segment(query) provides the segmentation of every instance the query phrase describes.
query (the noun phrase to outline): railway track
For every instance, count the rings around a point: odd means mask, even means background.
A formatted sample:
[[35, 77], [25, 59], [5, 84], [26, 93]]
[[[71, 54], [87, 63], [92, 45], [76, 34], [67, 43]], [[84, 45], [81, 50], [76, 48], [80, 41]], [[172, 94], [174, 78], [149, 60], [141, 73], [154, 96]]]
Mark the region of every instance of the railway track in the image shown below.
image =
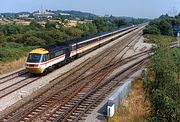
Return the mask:
[[[47, 99], [40, 102], [42, 103], [38, 103], [34, 106], [29, 107], [18, 113], [14, 114], [14, 117], [13, 115], [12, 120], [10, 119], [7, 121], [15, 121], [13, 120], [19, 121], [31, 121], [38, 116], [42, 114], [44, 115], [44, 112], [50, 108], [56, 105], [56, 108], [60, 103], [60, 101], [68, 101], [64, 99], [69, 99], [65, 97], [71, 96], [72, 97], [73, 95], [78, 93], [78, 90], [82, 90], [80, 89], [84, 86], [86, 90], [94, 87], [94, 88], [98, 85], [97, 83], [99, 80], [99, 83], [111, 72], [114, 68], [124, 64], [137, 58], [141, 56], [146, 55], [147, 52], [148, 54], [148, 51], [141, 54], [138, 54], [134, 56], [127, 58], [122, 61], [121, 60], [117, 61], [114, 63], [110, 64], [102, 69], [95, 72], [86, 77], [79, 80], [79, 82], [74, 81], [65, 88], [59, 91], [58, 90], [58, 94], [56, 94], [50, 97], [51, 98], [45, 98]], [[45, 119], [45, 120], [49, 119], [47, 117], [43, 116]], [[92, 86], [93, 84], [94, 82], [94, 86]], [[23, 115], [27, 115], [25, 116], [23, 117]], [[98, 75], [96, 74], [101, 73]], [[86, 79], [89, 78], [89, 80]], [[49, 112], [48, 115], [50, 115]], [[25, 119], [23, 120], [22, 118], [23, 118]], [[116, 67], [115, 65], [116, 63]], [[102, 71], [104, 72], [101, 72]], [[44, 102], [45, 101], [47, 102]]]
[[[90, 78], [91, 77], [92, 79], [93, 75], [91, 73], [95, 71], [97, 69], [99, 69], [106, 65], [111, 64], [112, 60], [124, 49], [124, 47], [128, 45], [132, 40], [136, 38], [137, 34], [132, 34], [132, 35], [124, 39], [123, 40], [121, 43], [114, 45], [114, 46], [113, 50], [111, 46], [108, 51], [106, 51], [98, 55], [91, 59], [89, 59], [85, 62], [84, 62], [75, 69], [65, 73], [62, 75], [53, 79], [51, 82], [61, 81], [62, 82], [66, 82], [67, 80], [73, 84], [74, 86], [78, 86], [74, 89], [76, 89], [83, 83], [79, 84], [77, 82], [78, 80], [82, 80], [84, 77], [84, 79], [88, 77]], [[32, 102], [27, 103], [19, 107], [17, 111], [14, 111], [10, 114], [3, 118], [4, 121], [8, 120], [8, 122], [10, 121], [14, 121], [16, 117], [21, 117], [20, 115], [29, 115], [30, 111], [31, 112], [37, 108], [39, 107], [37, 105], [41, 105], [42, 102], [47, 101], [48, 98], [52, 98], [52, 96], [58, 92], [59, 92], [60, 86], [58, 84], [50, 90], [52, 91], [50, 93], [49, 91], [42, 95], [42, 94], [36, 97], [32, 105]], [[69, 84], [67, 89], [65, 90], [73, 90], [73, 88], [70, 88], [71, 84]], [[28, 111], [26, 110], [28, 107]], [[33, 110], [31, 109], [32, 107], [33, 109]], [[21, 121], [22, 118], [20, 118]], [[18, 118], [16, 119], [19, 120]], [[102, 78], [104, 78], [103, 76]], [[63, 97], [62, 95], [61, 97]], [[23, 110], [23, 114], [22, 112]], [[24, 118], [26, 118], [25, 116]], [[89, 75], [90, 74], [92, 75]], [[61, 87], [62, 89], [62, 86]], [[34, 104], [35, 103], [35, 106]]]
[[8, 81], [12, 80], [16, 78], [24, 75], [28, 73], [25, 71], [27, 70], [23, 69], [22, 70], [14, 72], [14, 73], [1, 77], [0, 78], [0, 84], [2, 84]]
[[10, 84], [5, 86], [1, 86], [0, 93], [0, 99], [10, 94], [23, 87], [35, 81], [36, 81], [42, 77], [35, 77], [29, 76], [31, 77], [26, 77], [23, 79], [19, 81], [15, 81], [14, 83], [12, 82], [8, 83]]
[[[83, 101], [85, 96], [87, 96], [90, 92], [92, 90], [97, 89], [95, 88], [104, 82], [102, 82], [109, 73], [113, 71], [113, 69], [121, 65], [118, 64], [117, 66], [113, 65], [110, 66], [112, 67], [104, 68], [100, 71], [96, 72], [96, 75], [92, 78], [89, 79], [89, 82], [85, 83], [85, 81], [82, 82], [86, 84], [84, 84], [78, 87], [79, 88], [70, 95], [67, 95], [69, 96], [61, 101], [63, 102], [60, 102], [57, 104], [51, 109], [47, 112], [42, 114], [40, 118], [40, 122], [41, 120], [44, 121], [63, 121], [63, 120], [60, 119], [64, 118], [64, 121], [67, 121], [68, 120], [66, 116], [65, 118], [65, 115], [69, 115], [71, 113], [70, 110], [72, 110], [77, 105], [79, 101]], [[73, 117], [72, 120], [76, 118], [77, 117]], [[81, 106], [79, 110], [83, 109], [81, 108]], [[39, 121], [38, 119], [34, 121]], [[89, 101], [90, 104], [92, 101]], [[94, 101], [95, 99], [92, 100]], [[29, 121], [27, 118], [26, 119]], [[30, 121], [32, 121], [31, 119]], [[86, 80], [87, 82], [87, 79]]]
[[[141, 68], [141, 67], [144, 63], [143, 60], [137, 63], [118, 73], [118, 76], [114, 76], [103, 83], [99, 85], [90, 91], [84, 96], [80, 96], [81, 99], [77, 98], [75, 98], [67, 104], [66, 103], [67, 109], [66, 107], [59, 109], [51, 116], [50, 121], [57, 122], [61, 121], [62, 122], [75, 122], [83, 118], [88, 111], [90, 111], [100, 103], [111, 90], [115, 88], [115, 86], [122, 82], [124, 80], [128, 78], [126, 74], [131, 75]], [[119, 75], [121, 75], [121, 78], [119, 78]], [[63, 114], [60, 113], [63, 111]], [[114, 80], [113, 81], [113, 82], [110, 81]], [[141, 64], [138, 64], [139, 63]]]

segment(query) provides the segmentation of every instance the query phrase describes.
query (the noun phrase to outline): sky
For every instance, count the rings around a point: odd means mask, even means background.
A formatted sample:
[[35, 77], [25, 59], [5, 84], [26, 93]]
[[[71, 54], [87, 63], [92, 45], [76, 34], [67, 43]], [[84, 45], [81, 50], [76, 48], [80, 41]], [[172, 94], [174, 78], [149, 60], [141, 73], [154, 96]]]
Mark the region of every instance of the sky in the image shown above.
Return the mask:
[[26, 11], [31, 12], [39, 10], [41, 11], [45, 11], [46, 9], [55, 10], [76, 10], [80, 11], [93, 13], [98, 15], [103, 16], [106, 14], [108, 15], [119, 16], [125, 16], [139, 18], [156, 18], [163, 14], [167, 13], [171, 15], [176, 14], [180, 11], [180, 0], [0, 0], [0, 13], [7, 12], [17, 12]]

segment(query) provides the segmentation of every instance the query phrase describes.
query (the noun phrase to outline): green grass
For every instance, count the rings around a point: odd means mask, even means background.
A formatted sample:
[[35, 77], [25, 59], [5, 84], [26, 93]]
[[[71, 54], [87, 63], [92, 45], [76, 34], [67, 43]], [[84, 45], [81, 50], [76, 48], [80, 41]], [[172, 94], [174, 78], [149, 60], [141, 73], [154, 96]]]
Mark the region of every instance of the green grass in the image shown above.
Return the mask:
[[30, 51], [35, 48], [37, 47], [33, 46], [24, 46], [23, 44], [19, 44], [14, 42], [8, 42], [4, 44], [3, 45], [1, 49], [0, 56], [0, 62], [8, 62], [13, 60], [17, 60], [21, 58], [22, 57], [27, 56]]

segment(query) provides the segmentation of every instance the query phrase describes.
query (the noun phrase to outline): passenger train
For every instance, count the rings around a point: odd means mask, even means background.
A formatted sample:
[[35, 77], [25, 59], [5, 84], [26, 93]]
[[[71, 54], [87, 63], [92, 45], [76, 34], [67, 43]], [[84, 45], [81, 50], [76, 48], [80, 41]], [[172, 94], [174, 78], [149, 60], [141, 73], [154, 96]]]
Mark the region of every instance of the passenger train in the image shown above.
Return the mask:
[[[132, 26], [121, 28], [110, 32], [102, 33], [98, 35], [93, 36], [79, 39], [67, 41], [63, 43], [51, 45], [36, 49], [31, 51], [28, 56], [25, 66], [25, 67], [28, 73], [29, 72], [35, 74], [40, 74], [49, 72], [49, 71], [54, 69], [54, 67], [63, 65], [64, 64], [65, 64], [71, 60], [83, 55], [104, 45], [120, 37], [121, 36], [126, 34], [138, 28], [137, 26], [132, 25]], [[127, 32], [122, 34], [121, 32], [127, 31]]]

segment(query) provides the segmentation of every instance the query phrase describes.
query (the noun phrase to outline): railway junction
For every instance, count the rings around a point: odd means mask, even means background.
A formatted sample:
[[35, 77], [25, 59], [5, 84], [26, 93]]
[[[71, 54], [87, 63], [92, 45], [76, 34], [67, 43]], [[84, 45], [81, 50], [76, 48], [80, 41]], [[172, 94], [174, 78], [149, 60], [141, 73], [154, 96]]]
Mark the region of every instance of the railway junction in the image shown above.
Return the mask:
[[136, 29], [131, 31], [125, 32], [121, 32], [126, 34], [115, 40], [98, 49], [83, 56], [65, 65], [60, 68], [53, 71], [45, 76], [35, 76], [28, 73], [23, 69], [9, 74], [4, 75], [0, 77], [0, 87], [1, 85], [0, 94], [0, 121], [9, 122], [14, 122], [48, 121], [52, 121], [56, 122], [61, 121], [100, 121], [97, 116], [102, 116], [104, 115], [99, 115], [98, 111], [102, 108], [111, 94], [118, 86], [123, 84], [123, 82], [130, 78], [135, 77], [139, 75], [138, 71], [142, 69], [147, 64], [148, 60], [152, 53], [152, 45], [150, 44], [143, 43], [142, 30], [144, 28], [143, 24]]

